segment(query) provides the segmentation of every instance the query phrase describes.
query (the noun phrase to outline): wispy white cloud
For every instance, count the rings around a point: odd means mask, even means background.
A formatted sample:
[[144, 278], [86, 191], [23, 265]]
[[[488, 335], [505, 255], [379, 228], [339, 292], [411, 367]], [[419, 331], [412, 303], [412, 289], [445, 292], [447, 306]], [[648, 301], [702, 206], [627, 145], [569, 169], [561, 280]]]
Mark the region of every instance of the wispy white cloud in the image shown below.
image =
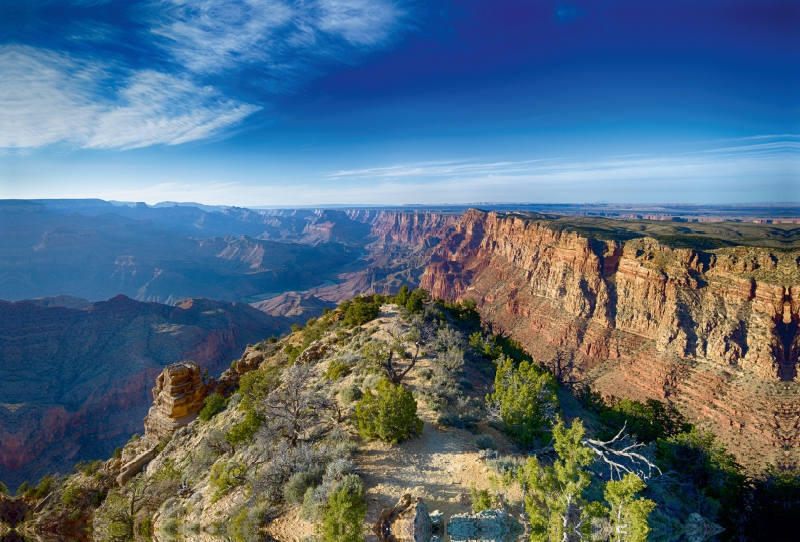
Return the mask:
[[266, 178], [230, 178], [219, 172], [211, 173], [202, 181], [187, 183], [160, 182], [123, 192], [110, 191], [99, 196], [109, 199], [155, 202], [162, 201], [195, 201], [251, 207], [281, 205], [349, 204], [458, 203], [500, 201], [559, 202], [581, 202], [613, 199], [622, 201], [727, 203], [739, 201], [799, 201], [800, 193], [796, 180], [800, 166], [800, 151], [790, 143], [782, 148], [749, 145], [727, 147], [715, 152], [612, 156], [586, 160], [570, 158], [497, 162], [442, 161], [393, 165], [335, 172], [322, 177], [328, 181]]
[[392, 2], [385, 0], [320, 0], [318, 26], [322, 31], [340, 35], [352, 44], [363, 46], [380, 43], [390, 35], [393, 27], [403, 14], [399, 7]]
[[[29, 149], [58, 144], [71, 148], [126, 149], [161, 144], [172, 145], [204, 139], [232, 128], [270, 101], [270, 93], [291, 91], [318, 72], [321, 59], [349, 63], [357, 54], [385, 45], [404, 13], [393, 0], [154, 0], [148, 15], [143, 17], [149, 39], [154, 38], [169, 54], [164, 64], [143, 69], [123, 64], [120, 56], [113, 62], [96, 55], [64, 52], [13, 44], [0, 45], [0, 151]], [[227, 95], [220, 81], [247, 67], [264, 89], [255, 105]], [[86, 20], [74, 27], [70, 39], [88, 44], [106, 43], [117, 38], [114, 27]], [[91, 5], [97, 0], [81, 0]], [[217, 85], [208, 86], [211, 77]]]
[[443, 161], [403, 164], [337, 171], [326, 176], [330, 180], [350, 180], [354, 181], [409, 178], [426, 181], [431, 178], [527, 178], [558, 177], [565, 180], [594, 179], [598, 181], [623, 178], [650, 178], [654, 176], [666, 178], [691, 172], [704, 176], [720, 174], [739, 176], [755, 170], [797, 168], [800, 164], [800, 142], [788, 140], [716, 148], [707, 150], [659, 155], [636, 155], [614, 156], [582, 161], [572, 159], [558, 158], [518, 161], [481, 162], [461, 161]]
[[[245, 64], [262, 63], [267, 78], [294, 77], [296, 72], [306, 70], [313, 60], [321, 58], [344, 60], [354, 52], [343, 45], [355, 50], [382, 46], [392, 34], [404, 14], [395, 2], [388, 0], [308, 0], [300, 2], [289, 0], [164, 0], [169, 9], [158, 13], [159, 20], [154, 23], [153, 32], [162, 38], [162, 44], [179, 62], [196, 73], [218, 73]], [[343, 40], [344, 44], [331, 43], [336, 38]]]
[[227, 99], [211, 87], [200, 86], [186, 78], [150, 70], [126, 70], [98, 60], [75, 58], [65, 54], [25, 46], [5, 45], [0, 48], [0, 113], [0, 148], [9, 149], [35, 148], [60, 143], [76, 148], [132, 148], [160, 144], [177, 144], [205, 138], [238, 123], [259, 107]]

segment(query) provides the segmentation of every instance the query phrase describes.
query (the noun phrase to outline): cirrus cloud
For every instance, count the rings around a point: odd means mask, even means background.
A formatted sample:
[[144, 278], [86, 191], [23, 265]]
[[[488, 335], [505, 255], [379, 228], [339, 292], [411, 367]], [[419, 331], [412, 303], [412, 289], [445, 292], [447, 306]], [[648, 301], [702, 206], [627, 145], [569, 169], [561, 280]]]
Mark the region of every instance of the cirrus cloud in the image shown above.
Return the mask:
[[172, 145], [205, 138], [236, 124], [260, 107], [226, 98], [211, 87], [198, 85], [188, 78], [151, 70], [130, 70], [94, 59], [79, 59], [63, 53], [16, 45], [0, 46], [0, 113], [3, 129], [0, 133], [0, 148], [11, 149], [35, 148], [60, 143], [76, 148], [114, 148], [127, 149], [159, 144]]
[[[57, 145], [67, 148], [129, 149], [154, 145], [175, 145], [223, 134], [242, 123], [247, 117], [269, 105], [276, 93], [291, 92], [324, 70], [326, 65], [354, 62], [364, 51], [384, 47], [405, 13], [391, 0], [159, 0], [142, 5], [140, 43], [120, 42], [126, 48], [127, 57], [114, 49], [114, 28], [102, 21], [82, 20], [70, 25], [65, 40], [81, 45], [74, 50], [15, 42], [0, 45], [0, 151], [11, 152]], [[235, 80], [247, 69], [245, 80], [258, 82], [259, 91], [243, 99], [238, 89], [229, 87], [227, 81]], [[137, 54], [152, 60], [143, 65]]]

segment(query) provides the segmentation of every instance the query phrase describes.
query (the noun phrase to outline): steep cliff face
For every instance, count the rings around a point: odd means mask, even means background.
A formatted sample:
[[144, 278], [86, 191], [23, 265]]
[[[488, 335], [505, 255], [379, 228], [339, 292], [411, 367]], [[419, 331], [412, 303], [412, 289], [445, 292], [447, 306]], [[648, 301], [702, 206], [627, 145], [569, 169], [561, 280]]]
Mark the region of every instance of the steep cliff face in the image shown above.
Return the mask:
[[350, 220], [370, 224], [369, 242], [364, 248], [363, 256], [357, 261], [341, 268], [336, 277], [338, 283], [312, 290], [315, 296], [327, 301], [337, 302], [355, 295], [368, 292], [387, 293], [396, 292], [403, 284], [416, 286], [432, 251], [454, 228], [460, 216], [456, 213], [446, 213], [361, 210], [352, 210], [346, 212]]
[[[602, 240], [552, 228], [548, 219], [468, 211], [453, 232], [436, 248], [420, 283], [436, 297], [447, 299], [475, 298], [483, 317], [524, 344], [536, 358], [549, 360], [559, 348], [573, 353], [581, 372], [602, 393], [674, 400], [698, 421], [706, 424], [742, 453], [742, 460], [757, 462], [764, 451], [775, 457], [782, 447], [796, 448], [800, 443], [798, 432], [800, 405], [792, 403], [792, 396], [800, 387], [794, 382], [800, 341], [797, 331], [800, 286], [799, 251], [732, 246], [711, 250], [672, 248], [652, 238], [636, 238], [625, 241]], [[758, 443], [751, 453], [743, 451], [750, 438]]]

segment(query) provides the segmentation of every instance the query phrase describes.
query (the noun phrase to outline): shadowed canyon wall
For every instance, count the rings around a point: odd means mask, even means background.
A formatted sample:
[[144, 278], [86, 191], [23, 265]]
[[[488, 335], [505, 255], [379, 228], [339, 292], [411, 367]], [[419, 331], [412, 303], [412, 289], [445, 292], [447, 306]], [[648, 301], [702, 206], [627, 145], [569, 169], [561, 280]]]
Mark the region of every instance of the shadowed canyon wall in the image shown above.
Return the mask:
[[713, 249], [674, 248], [649, 236], [615, 241], [555, 228], [547, 218], [470, 211], [465, 214], [452, 233], [435, 249], [420, 284], [435, 296], [451, 300], [470, 298], [477, 300], [480, 313], [498, 330], [512, 335], [540, 360], [551, 359], [560, 348], [574, 355], [581, 374], [602, 394], [675, 401], [695, 423], [713, 430], [746, 464], [755, 466], [767, 461], [792, 461], [800, 444], [800, 387], [796, 381], [800, 336], [797, 331], [800, 311], [800, 250], [729, 246]]

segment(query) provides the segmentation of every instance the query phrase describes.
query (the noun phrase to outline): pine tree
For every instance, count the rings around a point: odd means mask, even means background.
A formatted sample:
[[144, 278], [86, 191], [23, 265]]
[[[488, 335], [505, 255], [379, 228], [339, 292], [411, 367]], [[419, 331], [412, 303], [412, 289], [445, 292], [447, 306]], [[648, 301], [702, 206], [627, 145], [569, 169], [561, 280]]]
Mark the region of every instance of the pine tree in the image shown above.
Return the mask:
[[604, 495], [610, 507], [608, 514], [612, 529], [611, 542], [645, 542], [650, 531], [648, 524], [648, 517], [655, 507], [655, 503], [651, 500], [643, 498], [636, 498], [636, 493], [643, 490], [646, 486], [643, 480], [634, 474], [629, 473], [621, 481], [609, 481], [606, 485]]
[[559, 458], [550, 466], [542, 466], [536, 457], [530, 457], [518, 476], [520, 481], [528, 495], [525, 500], [525, 506], [532, 528], [531, 541], [554, 542], [579, 540], [590, 528], [589, 515], [583, 493], [590, 483], [590, 476], [586, 468], [593, 461], [593, 452], [581, 443], [585, 431], [580, 420], [576, 420], [568, 430], [560, 420], [553, 429], [554, 447]]
[[502, 355], [497, 360], [498, 365], [495, 380], [495, 392], [487, 397], [487, 402], [497, 407], [507, 433], [524, 445], [533, 445], [540, 436], [545, 425], [552, 417], [557, 405], [556, 391], [557, 385], [552, 375], [538, 368], [535, 364], [524, 361], [515, 367], [514, 361]]

